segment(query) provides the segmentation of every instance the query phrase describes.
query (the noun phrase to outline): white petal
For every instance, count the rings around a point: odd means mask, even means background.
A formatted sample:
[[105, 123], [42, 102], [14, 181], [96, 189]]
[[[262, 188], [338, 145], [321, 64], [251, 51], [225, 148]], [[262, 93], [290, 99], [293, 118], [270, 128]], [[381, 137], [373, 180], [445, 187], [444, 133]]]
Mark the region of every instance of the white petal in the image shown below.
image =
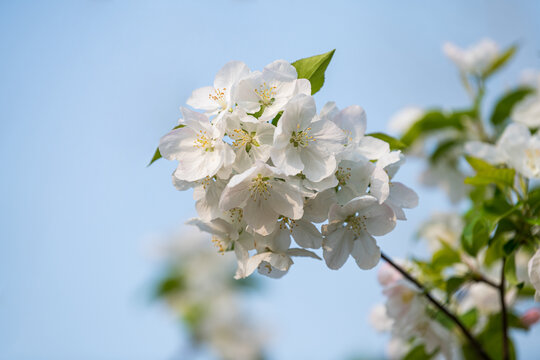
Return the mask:
[[263, 74], [265, 78], [269, 78], [274, 79], [281, 81], [292, 81], [297, 79], [297, 72], [295, 68], [291, 64], [284, 60], [277, 60], [265, 66], [263, 70]]
[[353, 241], [353, 244], [351, 254], [355, 259], [358, 266], [362, 269], [367, 270], [372, 268], [376, 266], [380, 260], [381, 254], [380, 248], [377, 245], [376, 240], [372, 236], [365, 232], [362, 232], [361, 236], [357, 237], [357, 239]]
[[418, 204], [418, 196], [415, 191], [410, 188], [399, 182], [392, 182], [390, 185], [390, 193], [389, 198], [392, 203], [402, 208], [406, 208], [410, 209], [415, 208]]
[[288, 250], [287, 250], [286, 254], [290, 256], [299, 257], [308, 257], [320, 260], [322, 260], [318, 255], [311, 251], [310, 251], [303, 249], [297, 248], [293, 248]]
[[295, 220], [301, 218], [303, 214], [303, 198], [299, 191], [298, 191], [285, 182], [280, 181], [276, 181], [272, 182], [272, 186], [267, 206], [271, 207], [275, 212], [279, 214]]
[[535, 296], [535, 301], [540, 301], [540, 250], [538, 250], [530, 260], [528, 264], [528, 268], [529, 278], [532, 284], [536, 291]]
[[330, 269], [337, 270], [343, 266], [352, 250], [352, 243], [354, 235], [349, 231], [342, 227], [340, 227], [336, 230], [328, 234], [323, 243], [323, 256], [327, 265]]
[[271, 234], [274, 230], [279, 216], [269, 205], [268, 202], [262, 199], [254, 200], [252, 198], [248, 198], [243, 213], [244, 219], [251, 229], [257, 233], [264, 236]]
[[311, 223], [304, 220], [297, 220], [292, 227], [292, 235], [296, 243], [300, 246], [306, 248], [319, 249], [322, 245], [323, 238], [319, 230]]
[[389, 178], [386, 172], [381, 167], [376, 167], [371, 175], [370, 192], [373, 195], [378, 199], [379, 203], [382, 203], [388, 198], [390, 189], [389, 186]]
[[306, 146], [308, 147], [302, 149], [300, 153], [300, 157], [304, 166], [303, 173], [310, 181], [317, 182], [321, 181], [329, 176], [335, 172], [336, 168], [336, 161], [335, 157], [326, 153], [322, 153], [317, 151], [310, 146]]
[[388, 143], [382, 140], [370, 136], [366, 136], [361, 138], [358, 143], [356, 148], [359, 152], [370, 160], [376, 160], [380, 158], [391, 151]]
[[227, 92], [231, 91], [232, 86], [238, 81], [249, 74], [249, 69], [246, 64], [240, 61], [230, 61], [222, 67], [216, 75], [214, 82], [214, 86], [219, 89], [225, 88]]
[[346, 131], [351, 138], [349, 142], [355, 142], [359, 140], [364, 136], [366, 128], [366, 123], [367, 119], [366, 114], [363, 108], [357, 105], [352, 105], [340, 111], [334, 119], [333, 121], [342, 129]]
[[189, 106], [193, 107], [193, 108], [202, 110], [209, 111], [215, 110], [219, 108], [218, 104], [210, 98], [210, 95], [214, 94], [215, 90], [212, 86], [207, 86], [194, 90], [189, 98], [186, 102]]

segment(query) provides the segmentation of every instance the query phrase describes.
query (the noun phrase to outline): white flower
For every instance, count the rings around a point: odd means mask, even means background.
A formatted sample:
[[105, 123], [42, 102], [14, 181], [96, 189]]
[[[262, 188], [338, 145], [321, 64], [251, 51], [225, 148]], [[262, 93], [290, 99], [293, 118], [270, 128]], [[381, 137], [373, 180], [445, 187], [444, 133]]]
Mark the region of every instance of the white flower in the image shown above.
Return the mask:
[[336, 192], [337, 201], [342, 206], [352, 199], [366, 193], [370, 182], [371, 176], [375, 167], [370, 161], [362, 157], [358, 157], [356, 161], [346, 160], [342, 160], [339, 164], [335, 175], [338, 181]]
[[281, 111], [291, 98], [298, 94], [311, 95], [311, 86], [309, 80], [305, 79], [297, 79], [297, 73], [295, 68], [290, 64], [283, 60], [276, 60], [264, 68], [262, 72], [254, 72], [238, 83], [235, 93], [235, 98], [239, 107], [248, 113], [257, 113], [263, 107], [263, 112], [259, 119], [261, 121], [270, 121]]
[[385, 154], [380, 157], [371, 173], [370, 186], [370, 193], [378, 199], [380, 203], [385, 202], [390, 193], [390, 180], [398, 170], [404, 158], [400, 151], [393, 151]]
[[443, 51], [448, 58], [454, 62], [461, 72], [477, 75], [480, 75], [487, 70], [499, 55], [500, 53], [498, 46], [493, 40], [487, 39], [483, 39], [478, 43], [466, 49], [462, 49], [451, 43], [445, 43], [443, 47]]
[[234, 116], [229, 119], [227, 127], [227, 134], [233, 140], [232, 145], [236, 155], [235, 161], [232, 168], [239, 173], [251, 168], [256, 161], [266, 162], [270, 156], [270, 151], [272, 146], [275, 127], [268, 123], [260, 122], [255, 118], [248, 115], [242, 116]]
[[386, 332], [391, 330], [393, 322], [392, 318], [389, 318], [386, 312], [386, 306], [383, 304], [378, 304], [372, 308], [369, 315], [369, 320], [370, 324], [376, 331], [381, 332]]
[[177, 169], [174, 174], [179, 180], [190, 181], [196, 181], [215, 174], [224, 167], [228, 167], [234, 162], [235, 154], [229, 145], [223, 141], [223, 133], [210, 123], [208, 117], [205, 115], [183, 108], [182, 111], [184, 118], [182, 123], [186, 126], [171, 131], [166, 135], [161, 138], [159, 148], [161, 155], [168, 160], [179, 160]]
[[279, 278], [286, 274], [293, 263], [292, 256], [309, 257], [321, 260], [315, 253], [304, 249], [296, 248], [290, 248], [291, 242], [289, 229], [280, 228], [268, 236], [256, 236], [256, 246], [259, 253], [246, 260], [245, 271], [236, 275], [239, 277], [246, 277], [250, 275], [257, 269], [262, 274], [274, 278]]
[[506, 127], [503, 133], [495, 145], [488, 144], [480, 142], [471, 142], [467, 143], [465, 149], [468, 154], [482, 159], [493, 164], [499, 164], [506, 163], [509, 167], [513, 168], [522, 175], [528, 178], [540, 178], [540, 134], [531, 135], [529, 129], [525, 125], [518, 123], [512, 123]]
[[346, 133], [346, 148], [341, 158], [352, 159], [359, 155], [363, 156], [371, 160], [375, 160], [379, 158], [390, 151], [388, 143], [379, 139], [369, 136], [365, 136], [367, 118], [364, 109], [357, 105], [350, 106], [338, 112], [329, 104], [325, 110], [326, 117], [329, 117], [335, 114], [331, 120]]
[[388, 126], [389, 129], [397, 133], [403, 134], [413, 125], [424, 116], [425, 112], [422, 108], [413, 106], [409, 106], [402, 109], [393, 115], [389, 121]]
[[198, 214], [201, 219], [207, 221], [223, 216], [223, 212], [219, 207], [219, 201], [222, 193], [228, 181], [214, 177], [207, 177], [200, 181], [200, 185], [194, 188], [193, 197], [196, 202], [195, 206]]
[[403, 210], [405, 208], [410, 209], [415, 208], [418, 204], [418, 196], [415, 191], [411, 189], [403, 184], [399, 182], [391, 182], [390, 184], [389, 195], [385, 202], [389, 206], [390, 206], [396, 215], [397, 220], [407, 220], [406, 216]]
[[461, 216], [455, 213], [435, 213], [430, 219], [421, 225], [419, 232], [419, 237], [427, 241], [428, 246], [431, 252], [435, 252], [439, 250], [443, 244], [452, 248], [456, 248], [459, 244], [464, 225]]
[[306, 199], [304, 206], [304, 214], [303, 219], [307, 221], [318, 223], [324, 222], [328, 219], [328, 215], [330, 207], [337, 202], [335, 189], [331, 188], [317, 193], [315, 197]]
[[537, 250], [533, 257], [529, 260], [528, 267], [529, 278], [531, 283], [536, 290], [535, 295], [535, 301], [540, 302], [540, 250]]
[[334, 123], [318, 118], [316, 114], [315, 100], [310, 96], [298, 95], [287, 104], [274, 134], [274, 146], [271, 152], [271, 157], [274, 165], [288, 175], [295, 175], [301, 172], [310, 180], [315, 182], [320, 181], [332, 174], [336, 168], [336, 160], [334, 154], [343, 149], [344, 134]]
[[303, 214], [303, 200], [302, 195], [297, 186], [286, 180], [286, 175], [282, 173], [276, 168], [259, 161], [251, 168], [242, 173], [232, 177], [222, 194], [220, 201], [220, 207], [224, 210], [235, 208], [242, 208], [244, 218], [250, 229], [262, 235], [268, 235], [274, 231], [280, 215], [297, 221]]
[[235, 100], [232, 95], [236, 84], [242, 79], [249, 75], [250, 71], [245, 63], [238, 61], [231, 61], [223, 66], [223, 67], [216, 75], [213, 86], [204, 87], [195, 90], [186, 103], [194, 108], [204, 110], [209, 115], [219, 115], [214, 122], [216, 122], [228, 112], [232, 112], [235, 104]]
[[359, 267], [363, 269], [373, 268], [379, 262], [381, 251], [372, 235], [380, 236], [389, 232], [395, 227], [396, 221], [395, 215], [390, 207], [384, 204], [379, 204], [375, 197], [368, 195], [362, 195], [352, 200], [343, 206], [335, 204], [330, 208], [329, 217], [329, 224], [323, 226], [323, 233], [325, 237], [323, 244], [323, 254], [328, 267], [332, 269], [338, 269], [345, 263], [350, 253], [356, 261]]

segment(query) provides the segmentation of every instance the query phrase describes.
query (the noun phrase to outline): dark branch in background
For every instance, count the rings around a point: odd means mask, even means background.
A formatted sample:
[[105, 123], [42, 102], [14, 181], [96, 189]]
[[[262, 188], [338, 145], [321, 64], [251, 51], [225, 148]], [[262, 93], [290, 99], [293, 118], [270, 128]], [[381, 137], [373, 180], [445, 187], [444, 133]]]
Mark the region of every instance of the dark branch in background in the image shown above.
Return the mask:
[[503, 360], [509, 360], [509, 350], [508, 329], [508, 325], [507, 312], [505, 298], [505, 273], [506, 257], [503, 257], [502, 262], [501, 278], [500, 280], [499, 291], [501, 306], [502, 328], [503, 341], [502, 343], [503, 351], [502, 355]]
[[453, 314], [443, 305], [431, 295], [425, 287], [417, 280], [405, 270], [400, 266], [395, 263], [385, 254], [381, 252], [381, 256], [386, 262], [419, 288], [423, 294], [436, 308], [442, 312], [451, 320], [456, 324], [463, 334], [468, 340], [480, 358], [486, 360], [490, 360], [490, 358], [487, 354], [483, 349], [481, 345], [474, 337], [459, 319]]

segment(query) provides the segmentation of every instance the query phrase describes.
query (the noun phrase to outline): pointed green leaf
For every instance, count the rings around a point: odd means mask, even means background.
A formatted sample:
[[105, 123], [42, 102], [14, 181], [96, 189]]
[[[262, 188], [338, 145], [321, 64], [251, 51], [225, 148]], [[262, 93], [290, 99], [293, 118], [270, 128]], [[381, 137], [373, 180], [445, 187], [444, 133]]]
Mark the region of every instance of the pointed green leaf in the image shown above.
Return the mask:
[[482, 78], [486, 79], [487, 78], [493, 74], [505, 65], [513, 56], [517, 50], [517, 45], [513, 45], [508, 48], [498, 57], [492, 62], [490, 66], [486, 69], [482, 75]]
[[335, 50], [322, 54], [306, 58], [301, 59], [294, 62], [291, 64], [295, 67], [298, 74], [298, 78], [308, 79], [311, 84], [311, 93], [312, 95], [318, 92], [322, 87], [324, 83], [325, 79], [325, 72], [334, 54]]
[[520, 87], [507, 93], [500, 98], [498, 100], [490, 119], [491, 123], [495, 125], [498, 125], [502, 123], [510, 116], [515, 105], [521, 101], [528, 95], [533, 93], [535, 91], [531, 88], [527, 87]]

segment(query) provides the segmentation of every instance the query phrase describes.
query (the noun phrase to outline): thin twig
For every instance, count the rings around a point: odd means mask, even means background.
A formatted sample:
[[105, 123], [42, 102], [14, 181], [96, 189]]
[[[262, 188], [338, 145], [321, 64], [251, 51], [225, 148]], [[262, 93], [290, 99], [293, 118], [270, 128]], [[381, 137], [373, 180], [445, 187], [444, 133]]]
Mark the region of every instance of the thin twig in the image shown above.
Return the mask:
[[431, 295], [427, 289], [417, 280], [405, 270], [401, 267], [392, 261], [386, 254], [382, 253], [381, 256], [388, 264], [394, 268], [399, 272], [407, 279], [417, 286], [422, 291], [424, 296], [438, 309], [442, 312], [451, 320], [456, 324], [463, 334], [468, 340], [481, 359], [490, 360], [490, 358], [487, 354], [483, 349], [481, 345], [474, 337], [460, 320], [453, 314], [443, 305]]
[[502, 326], [503, 340], [502, 344], [503, 350], [503, 360], [509, 360], [509, 352], [508, 329], [508, 325], [507, 312], [505, 298], [505, 269], [506, 259], [507, 258], [503, 257], [502, 262], [501, 276], [499, 289], [499, 293], [501, 305]]

